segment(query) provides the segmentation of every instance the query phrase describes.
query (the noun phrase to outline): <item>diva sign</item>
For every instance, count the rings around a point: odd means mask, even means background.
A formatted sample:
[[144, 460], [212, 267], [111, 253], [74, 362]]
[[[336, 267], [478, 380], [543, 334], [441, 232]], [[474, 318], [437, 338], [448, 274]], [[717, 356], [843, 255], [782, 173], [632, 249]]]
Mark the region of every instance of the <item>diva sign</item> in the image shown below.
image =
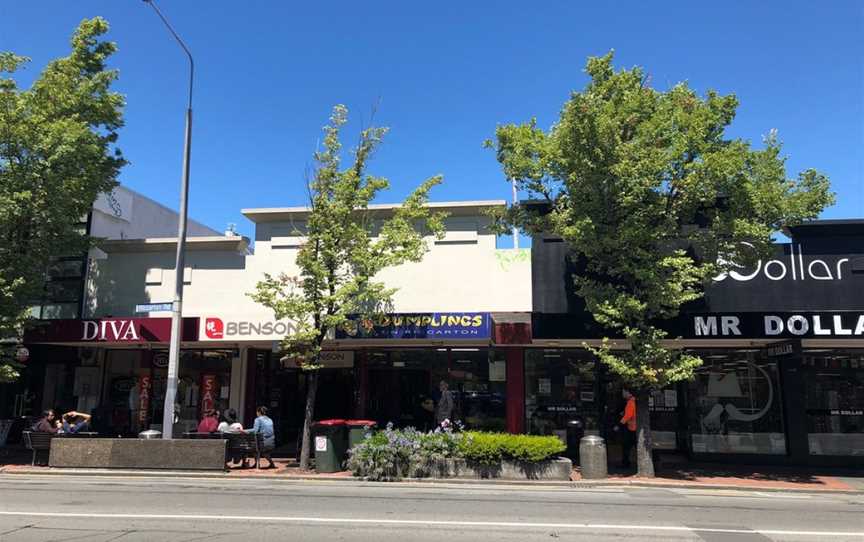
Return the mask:
[[[171, 332], [171, 318], [104, 318], [82, 320], [74, 319], [37, 322], [25, 331], [25, 342], [32, 343], [90, 343], [94, 342], [107, 343], [169, 343]], [[183, 341], [195, 341], [198, 337], [198, 318], [183, 318], [182, 337]]]

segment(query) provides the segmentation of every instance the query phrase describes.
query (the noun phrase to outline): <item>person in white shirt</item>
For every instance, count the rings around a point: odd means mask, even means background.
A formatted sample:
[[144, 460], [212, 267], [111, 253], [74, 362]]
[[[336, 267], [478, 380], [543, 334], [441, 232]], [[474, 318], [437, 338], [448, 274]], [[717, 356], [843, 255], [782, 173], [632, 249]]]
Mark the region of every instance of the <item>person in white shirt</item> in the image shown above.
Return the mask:
[[226, 433], [240, 433], [244, 431], [242, 424], [237, 421], [237, 416], [236, 412], [232, 407], [223, 412], [221, 421], [217, 428], [217, 432]]

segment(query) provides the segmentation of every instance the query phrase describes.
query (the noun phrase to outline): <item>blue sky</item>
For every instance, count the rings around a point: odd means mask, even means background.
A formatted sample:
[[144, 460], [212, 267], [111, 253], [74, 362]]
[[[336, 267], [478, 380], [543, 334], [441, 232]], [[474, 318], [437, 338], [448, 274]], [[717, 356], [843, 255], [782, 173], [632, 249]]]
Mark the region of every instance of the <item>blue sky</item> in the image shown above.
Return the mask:
[[[644, 65], [658, 89], [685, 80], [700, 91], [710, 88], [737, 94], [742, 104], [730, 133], [757, 142], [774, 127], [785, 144], [790, 176], [812, 166], [830, 175], [839, 202], [823, 214], [825, 218], [864, 217], [864, 4], [853, 0], [701, 3], [689, 2], [315, 2], [162, 0], [158, 4], [193, 50], [197, 69], [190, 216], [220, 230], [231, 221], [248, 236], [253, 226], [240, 215], [240, 208], [304, 204], [304, 174], [332, 105], [343, 102], [353, 113], [346, 144], [355, 141], [357, 127], [368, 122], [373, 105], [378, 104], [376, 122], [392, 128], [370, 171], [390, 178], [393, 189], [381, 201], [396, 201], [427, 176], [442, 173], [446, 181], [433, 192], [436, 200], [510, 198], [493, 153], [480, 147], [499, 123], [518, 122], [536, 116], [541, 126], [550, 126], [570, 91], [585, 85], [584, 60], [614, 48], [618, 66]], [[49, 59], [68, 53], [68, 37], [81, 18], [101, 15], [109, 20], [119, 51], [112, 63], [121, 73], [117, 89], [127, 97], [126, 122], [119, 143], [131, 164], [121, 173], [124, 184], [176, 208], [181, 164], [186, 67], [184, 57], [151, 10], [140, 0], [29, 1], [0, 3], [0, 48], [33, 57], [22, 81], [32, 78]]]

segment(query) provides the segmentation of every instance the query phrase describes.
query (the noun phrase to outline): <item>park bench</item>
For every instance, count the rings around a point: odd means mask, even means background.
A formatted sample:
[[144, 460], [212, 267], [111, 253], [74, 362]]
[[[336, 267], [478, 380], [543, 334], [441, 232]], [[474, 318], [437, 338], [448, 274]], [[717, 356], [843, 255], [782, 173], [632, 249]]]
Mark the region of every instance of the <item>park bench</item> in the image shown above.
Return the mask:
[[242, 458], [244, 463], [247, 458], [254, 458], [256, 469], [260, 468], [261, 448], [261, 437], [260, 433], [223, 433], [225, 439], [227, 439], [226, 456], [226, 463], [228, 458]]
[[191, 439], [223, 439], [227, 440], [226, 451], [226, 464], [230, 458], [241, 458], [244, 462], [248, 458], [254, 458], [256, 469], [260, 467], [262, 440], [261, 434], [255, 433], [221, 433], [217, 432], [211, 433], [189, 432], [183, 434], [184, 438]]
[[32, 457], [31, 466], [35, 466], [38, 452], [43, 451], [50, 451], [51, 439], [55, 438], [56, 434], [45, 432], [23, 431], [22, 435], [25, 446], [25, 448], [32, 451]]

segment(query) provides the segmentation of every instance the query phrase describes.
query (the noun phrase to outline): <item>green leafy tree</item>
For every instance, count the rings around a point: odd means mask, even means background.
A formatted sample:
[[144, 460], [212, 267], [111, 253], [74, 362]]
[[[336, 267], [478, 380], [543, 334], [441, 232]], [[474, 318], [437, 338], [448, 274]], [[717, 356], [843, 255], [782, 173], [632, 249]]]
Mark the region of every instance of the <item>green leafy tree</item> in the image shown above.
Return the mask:
[[[649, 407], [650, 392], [691, 377], [703, 361], [678, 347], [662, 328], [662, 322], [678, 316], [683, 305], [702, 297], [708, 280], [737, 262], [746, 263], [770, 253], [774, 233], [786, 226], [813, 218], [834, 201], [826, 177], [812, 169], [787, 179], [780, 143], [772, 130], [761, 149], [724, 133], [736, 114], [738, 98], [710, 91], [701, 97], [684, 82], [663, 91], [652, 88], [642, 68], [614, 70], [612, 53], [587, 60], [590, 81], [582, 92], [573, 92], [561, 110], [559, 120], [546, 132], [536, 126], [536, 122], [498, 127], [493, 145], [507, 178], [543, 205], [513, 207], [498, 216], [502, 228], [515, 223], [530, 232], [552, 232], [568, 243], [577, 271], [572, 278], [575, 291], [608, 335], [594, 352], [634, 393], [637, 399], [637, 463], [640, 476], [653, 476]], [[627, 339], [617, 349], [609, 337]]]
[[394, 290], [375, 280], [375, 276], [384, 268], [421, 260], [427, 250], [424, 235], [442, 236], [444, 214], [430, 211], [427, 205], [429, 190], [443, 180], [439, 175], [426, 180], [389, 216], [369, 209], [369, 204], [382, 191], [390, 187], [387, 179], [366, 174], [367, 164], [387, 132], [387, 128], [371, 127], [361, 131], [358, 145], [352, 152], [352, 163], [344, 169], [341, 164], [340, 130], [347, 120], [347, 109], [340, 105], [334, 108], [329, 124], [324, 130], [323, 150], [314, 154], [315, 167], [308, 185], [310, 204], [308, 217], [298, 233], [306, 238], [295, 259], [300, 275], [265, 276], [251, 295], [253, 299], [274, 311], [276, 318], [294, 321], [297, 330], [283, 340], [283, 346], [287, 355], [298, 359], [307, 379], [307, 393], [300, 462], [301, 469], [309, 468], [310, 432], [318, 383], [319, 355], [325, 338], [348, 322], [350, 315], [380, 316], [390, 305]]
[[[50, 62], [29, 89], [20, 89], [13, 76], [29, 59], [9, 52], [0, 52], [0, 338], [15, 338], [19, 335], [30, 305], [42, 295], [47, 267], [52, 257], [79, 253], [87, 248], [87, 238], [75, 225], [79, 218], [87, 214], [98, 194], [114, 188], [119, 170], [126, 163], [114, 145], [122, 120], [123, 96], [110, 90], [119, 73], [106, 67], [106, 62], [116, 49], [116, 44], [99, 39], [108, 31], [108, 22], [98, 17], [80, 23], [72, 38], [70, 55]], [[7, 353], [0, 363], [0, 382], [18, 377], [17, 366]]]

